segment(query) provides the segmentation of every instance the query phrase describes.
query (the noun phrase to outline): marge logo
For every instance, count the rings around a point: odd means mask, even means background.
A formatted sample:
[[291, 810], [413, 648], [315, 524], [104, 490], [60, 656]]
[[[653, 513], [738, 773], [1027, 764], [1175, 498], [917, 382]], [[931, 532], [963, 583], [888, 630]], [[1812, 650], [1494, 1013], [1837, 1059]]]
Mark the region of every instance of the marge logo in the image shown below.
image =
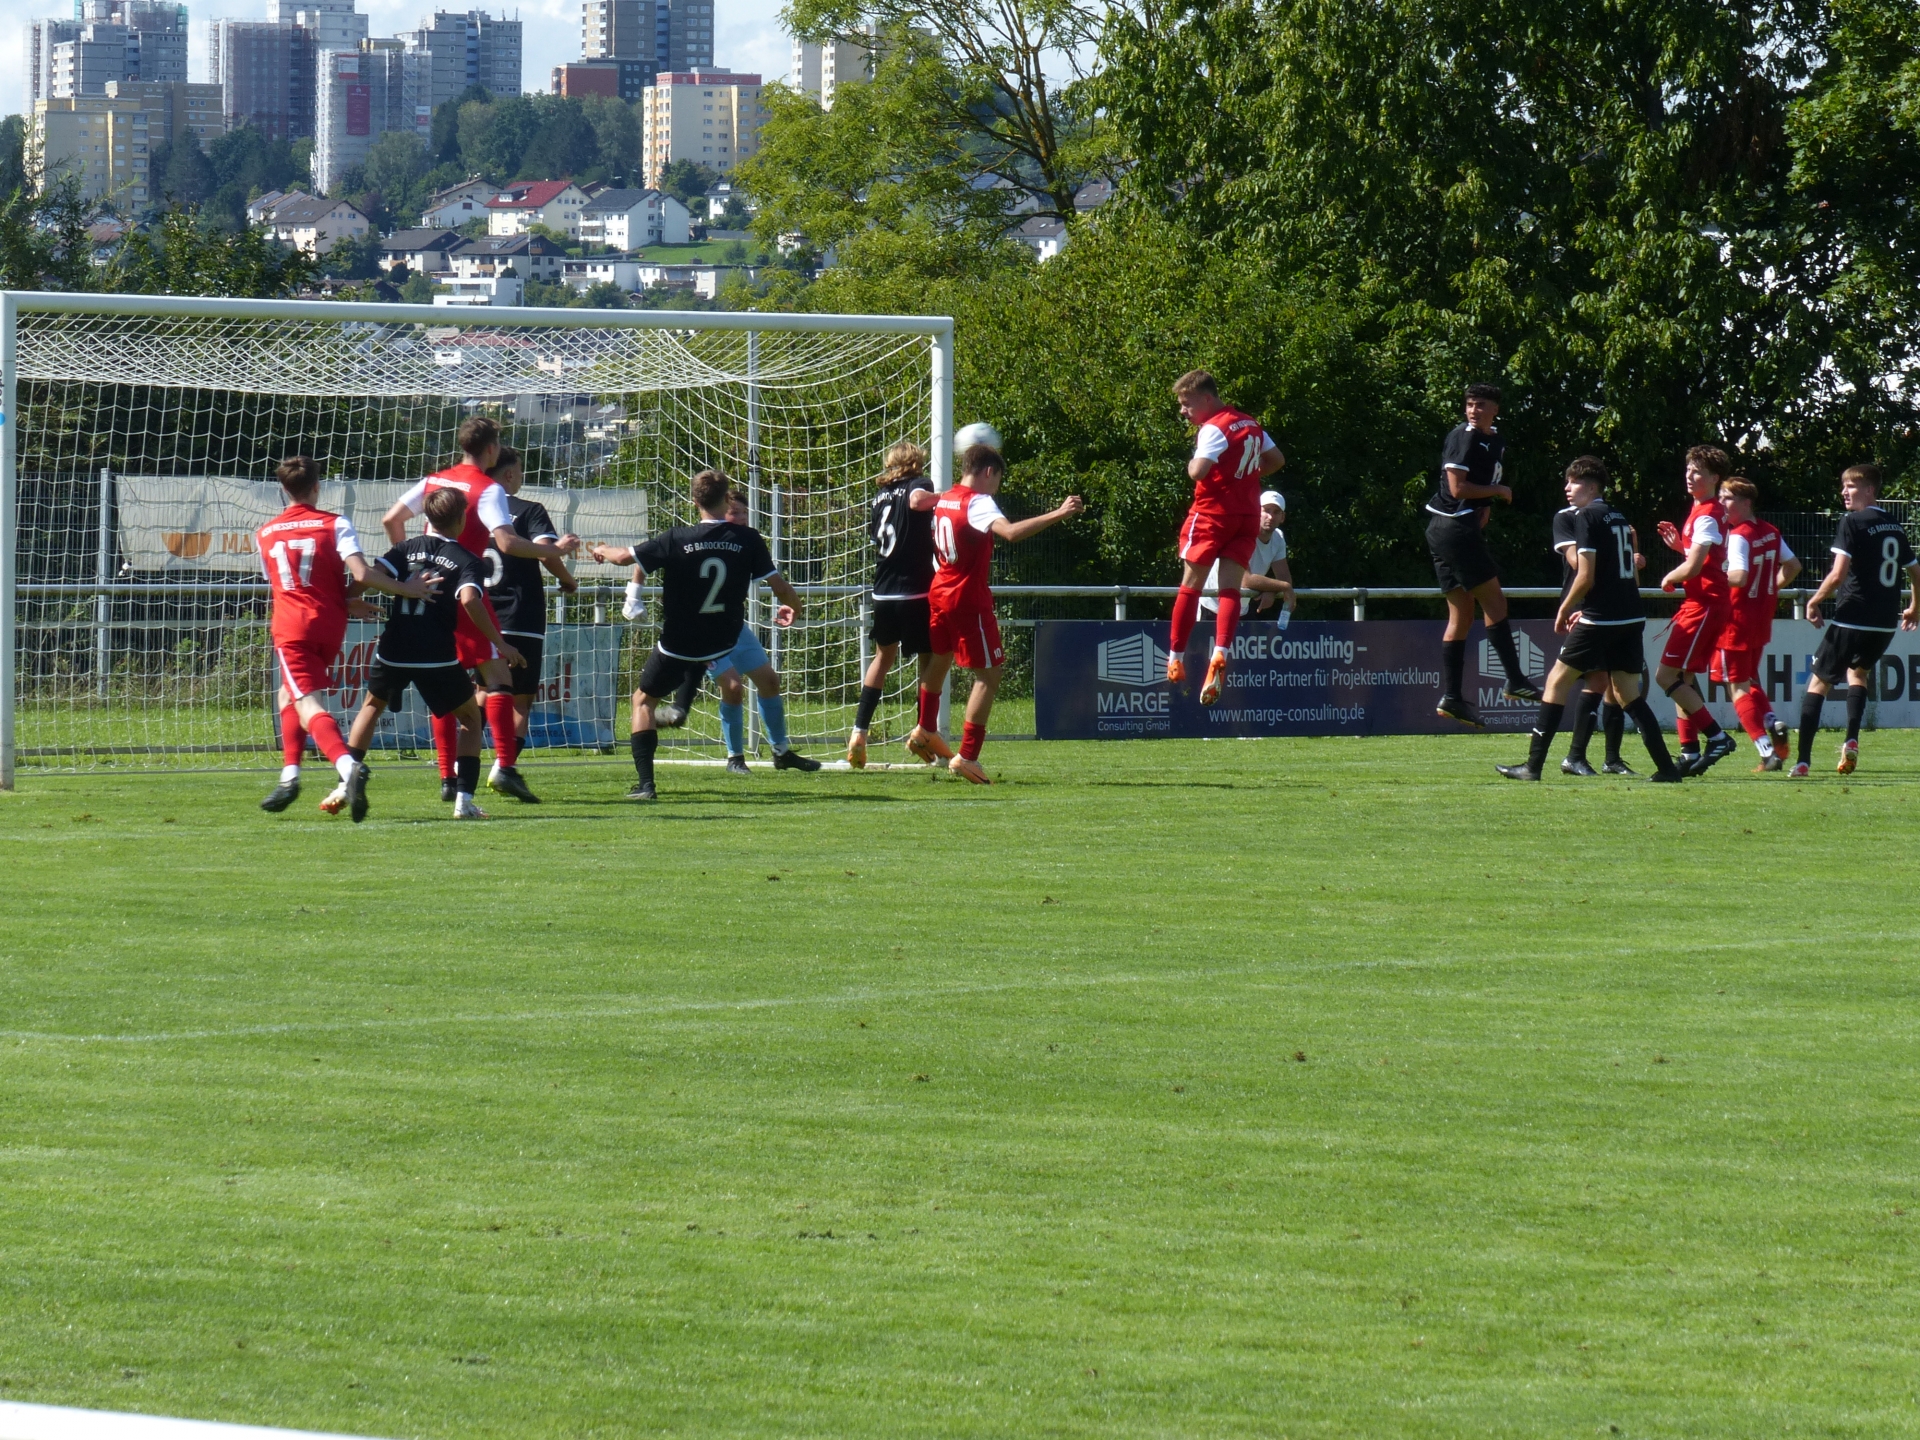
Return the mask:
[[192, 560], [205, 556], [211, 548], [212, 532], [167, 532], [162, 535], [164, 544], [169, 553], [178, 558]]

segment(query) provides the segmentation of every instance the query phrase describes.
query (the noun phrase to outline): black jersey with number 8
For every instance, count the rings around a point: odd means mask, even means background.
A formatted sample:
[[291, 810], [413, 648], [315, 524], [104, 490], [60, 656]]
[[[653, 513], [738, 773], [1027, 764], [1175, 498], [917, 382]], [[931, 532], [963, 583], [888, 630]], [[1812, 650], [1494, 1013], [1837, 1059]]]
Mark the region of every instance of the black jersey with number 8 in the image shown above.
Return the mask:
[[928, 596], [934, 571], [933, 520], [932, 510], [914, 511], [911, 507], [911, 493], [934, 490], [926, 476], [914, 475], [880, 487], [872, 504], [869, 530], [876, 552], [873, 592], [875, 600], [919, 599]]
[[1898, 628], [1905, 570], [1915, 562], [1915, 552], [1903, 526], [1876, 505], [1842, 516], [1831, 550], [1849, 556], [1849, 571], [1839, 587], [1831, 622], [1850, 628], [1892, 632]]
[[1629, 520], [1606, 499], [1597, 499], [1578, 510], [1575, 530], [1576, 550], [1581, 554], [1592, 553], [1595, 558], [1593, 585], [1580, 603], [1581, 623], [1613, 625], [1643, 622], [1645, 613], [1639, 590], [1632, 525]]
[[744, 622], [746, 597], [752, 584], [777, 572], [763, 539], [752, 527], [725, 521], [709, 521], [695, 526], [678, 527], [653, 537], [634, 549], [636, 563], [651, 577], [657, 577], [663, 589], [662, 621], [658, 644], [661, 651], [677, 659], [710, 660], [732, 651]]

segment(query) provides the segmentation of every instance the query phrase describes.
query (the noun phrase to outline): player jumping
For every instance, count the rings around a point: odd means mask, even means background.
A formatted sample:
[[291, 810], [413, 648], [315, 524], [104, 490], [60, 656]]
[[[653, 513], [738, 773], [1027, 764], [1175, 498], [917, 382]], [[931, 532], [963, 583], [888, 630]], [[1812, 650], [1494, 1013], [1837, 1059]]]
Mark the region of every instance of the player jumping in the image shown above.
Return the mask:
[[[1686, 454], [1685, 485], [1693, 504], [1682, 528], [1663, 520], [1657, 530], [1665, 544], [1686, 558], [1662, 579], [1661, 588], [1668, 592], [1682, 589], [1685, 598], [1672, 619], [1655, 681], [1677, 704], [1676, 728], [1682, 773], [1697, 776], [1734, 751], [1737, 745], [1707, 710], [1697, 676], [1705, 668], [1731, 614], [1731, 595], [1725, 565], [1724, 513], [1718, 498], [1720, 484], [1731, 474], [1731, 459], [1716, 446], [1696, 446]], [[1695, 752], [1696, 734], [1706, 738], [1705, 747]]]
[[847, 760], [854, 769], [865, 768], [869, 733], [887, 678], [900, 656], [918, 657], [919, 707], [923, 734], [940, 743], [931, 752], [949, 759], [952, 752], [938, 732], [938, 686], [932, 691], [930, 724], [926, 678], [931, 656], [928, 597], [935, 568], [932, 513], [938, 498], [925, 472], [927, 453], [920, 445], [902, 441], [888, 448], [870, 514], [869, 531], [875, 550], [870, 639], [875, 649], [862, 680], [855, 725], [848, 743]]
[[[1913, 630], [1920, 625], [1920, 563], [1903, 526], [1878, 505], [1882, 475], [1877, 465], [1860, 463], [1842, 472], [1842, 498], [1846, 513], [1840, 521], [1832, 547], [1833, 565], [1805, 609], [1808, 620], [1827, 629], [1815, 654], [1800, 716], [1797, 762], [1790, 773], [1794, 777], [1807, 777], [1825, 698], [1844, 675], [1846, 684], [1847, 731], [1836, 770], [1846, 776], [1857, 766], [1858, 740], [1874, 666], [1886, 652], [1896, 628]], [[1903, 611], [1899, 606], [1901, 572], [1905, 573], [1914, 594]], [[1830, 623], [1821, 613], [1826, 604], [1838, 596]]]
[[397, 582], [368, 564], [350, 519], [316, 508], [321, 479], [318, 467], [306, 456], [294, 456], [280, 463], [275, 474], [290, 504], [256, 533], [257, 545], [273, 599], [270, 633], [274, 641], [284, 765], [276, 788], [260, 804], [269, 813], [281, 813], [296, 801], [300, 792], [300, 764], [306, 733], [336, 768], [343, 784], [351, 780], [356, 763], [335, 721], [319, 697], [331, 686], [330, 673], [344, 641], [350, 596], [368, 588], [420, 602], [432, 598], [438, 577], [411, 577]]
[[[1280, 629], [1285, 630], [1290, 623], [1296, 604], [1282, 525], [1285, 519], [1285, 500], [1278, 491], [1267, 490], [1260, 495], [1260, 523], [1255, 546], [1242, 579], [1242, 589], [1255, 593], [1254, 613], [1261, 613], [1278, 603], [1280, 607], [1275, 618]], [[1217, 560], [1208, 576], [1199, 602], [1202, 609], [1213, 613], [1217, 620], [1219, 585], [1219, 564]]]
[[1732, 607], [1710, 665], [1709, 678], [1728, 685], [1737, 715], [1761, 757], [1754, 773], [1777, 771], [1785, 767], [1788, 727], [1773, 713], [1767, 694], [1756, 686], [1762, 656], [1771, 637], [1781, 587], [1792, 582], [1802, 568], [1776, 527], [1754, 516], [1757, 487], [1745, 478], [1733, 477], [1722, 482], [1719, 495], [1728, 529], [1726, 563]]
[[1228, 654], [1241, 611], [1240, 589], [1261, 530], [1260, 483], [1284, 467], [1284, 457], [1258, 421], [1221, 403], [1215, 380], [1207, 371], [1195, 370], [1180, 377], [1173, 386], [1182, 417], [1197, 430], [1195, 451], [1188, 463], [1188, 474], [1194, 485], [1193, 501], [1180, 533], [1179, 553], [1184, 569], [1172, 610], [1167, 677], [1173, 685], [1185, 682], [1184, 652], [1197, 620], [1201, 597], [1213, 571], [1218, 592], [1214, 647], [1199, 697], [1203, 705], [1217, 702], [1227, 670]]
[[[911, 751], [930, 764], [937, 754], [937, 697], [954, 663], [975, 673], [966, 709], [961, 748], [947, 760], [949, 771], [979, 785], [992, 783], [978, 761], [1005, 659], [989, 581], [994, 537], [1016, 544], [1085, 509], [1080, 496], [1069, 496], [1056, 510], [1015, 523], [1006, 518], [994, 498], [1005, 475], [1005, 463], [998, 450], [975, 444], [963, 456], [963, 480], [939, 497], [934, 511], [933, 538], [939, 565], [929, 589], [929, 655], [921, 691], [920, 721], [907, 741]], [[936, 708], [928, 714], [930, 695]]]

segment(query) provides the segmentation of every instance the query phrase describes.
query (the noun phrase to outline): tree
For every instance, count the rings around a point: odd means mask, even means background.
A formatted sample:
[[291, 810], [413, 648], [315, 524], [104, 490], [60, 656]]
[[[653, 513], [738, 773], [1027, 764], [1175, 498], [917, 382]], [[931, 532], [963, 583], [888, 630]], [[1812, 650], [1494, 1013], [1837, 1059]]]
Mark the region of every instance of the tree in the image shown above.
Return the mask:
[[513, 172], [516, 178], [553, 179], [581, 174], [599, 162], [598, 138], [580, 100], [562, 96], [538, 97], [532, 108], [535, 126]]
[[104, 215], [101, 202], [84, 199], [77, 177], [70, 174], [53, 176], [37, 194], [17, 183], [0, 198], [0, 290], [85, 290], [97, 288], [90, 226]]
[[637, 184], [642, 170], [641, 157], [642, 127], [634, 106], [615, 97], [590, 95], [581, 99], [582, 110], [595, 135], [599, 166], [608, 182], [623, 187]]
[[416, 197], [415, 192], [428, 170], [427, 154], [413, 134], [404, 132], [388, 132], [378, 137], [369, 149], [364, 166], [367, 187], [378, 190], [396, 206]]
[[194, 212], [174, 208], [156, 226], [129, 234], [89, 288], [150, 294], [277, 298], [292, 294], [315, 274], [319, 266], [311, 256], [283, 245], [256, 228], [230, 233], [202, 228]]
[[477, 172], [503, 179], [512, 178], [520, 173], [522, 159], [542, 129], [542, 119], [530, 97], [520, 96], [484, 104], [469, 101], [459, 108], [458, 132], [463, 162]]
[[0, 121], [0, 200], [28, 186], [24, 159], [27, 128], [24, 118], [16, 113]]
[[430, 151], [435, 165], [458, 165], [462, 163], [462, 143], [460, 131], [460, 119], [463, 107], [469, 104], [490, 105], [494, 97], [486, 86], [475, 83], [467, 87], [458, 97], [435, 108], [432, 121]]
[[149, 186], [153, 199], [166, 201], [176, 205], [196, 208], [212, 196], [218, 187], [218, 177], [197, 136], [189, 132], [176, 142], [164, 141], [153, 147], [150, 155]]
[[[696, 201], [703, 202], [708, 192], [719, 180], [718, 172], [685, 158], [671, 162], [663, 169], [656, 188], [662, 193], [676, 198], [692, 212], [696, 207]], [[698, 208], [704, 213], [704, 203]]]

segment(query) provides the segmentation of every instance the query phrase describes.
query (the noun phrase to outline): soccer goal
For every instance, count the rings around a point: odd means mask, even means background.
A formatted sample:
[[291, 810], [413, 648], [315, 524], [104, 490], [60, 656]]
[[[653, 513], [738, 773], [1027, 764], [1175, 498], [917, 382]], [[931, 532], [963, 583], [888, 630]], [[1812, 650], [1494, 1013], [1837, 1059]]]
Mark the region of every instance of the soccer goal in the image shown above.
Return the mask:
[[[17, 769], [258, 768], [277, 750], [267, 596], [251, 534], [283, 505], [273, 469], [287, 454], [311, 455], [327, 474], [321, 505], [350, 515], [369, 553], [386, 548], [380, 517], [405, 486], [455, 460], [454, 431], [469, 414], [492, 415], [525, 460], [526, 494], [582, 539], [623, 543], [693, 518], [687, 480], [702, 467], [722, 468], [744, 486], [776, 561], [807, 599], [803, 619], [789, 630], [772, 626], [769, 596], [757, 594], [750, 619], [784, 675], [795, 742], [839, 743], [851, 722], [866, 654], [869, 499], [886, 447], [904, 438], [928, 445], [936, 486], [950, 481], [952, 323], [948, 318], [419, 306], [7, 292], [0, 303], [0, 784], [11, 788]], [[657, 604], [637, 623], [620, 618], [625, 573], [581, 555], [576, 596], [549, 587], [549, 640], [531, 740], [535, 749], [585, 756], [625, 742], [627, 697], [654, 637]], [[328, 703], [340, 714], [356, 709], [378, 623], [354, 622]], [[425, 715], [412, 695], [376, 743], [401, 751], [429, 746]], [[718, 747], [710, 694], [670, 744]], [[904, 666], [881, 714], [888, 734], [913, 722]]]

